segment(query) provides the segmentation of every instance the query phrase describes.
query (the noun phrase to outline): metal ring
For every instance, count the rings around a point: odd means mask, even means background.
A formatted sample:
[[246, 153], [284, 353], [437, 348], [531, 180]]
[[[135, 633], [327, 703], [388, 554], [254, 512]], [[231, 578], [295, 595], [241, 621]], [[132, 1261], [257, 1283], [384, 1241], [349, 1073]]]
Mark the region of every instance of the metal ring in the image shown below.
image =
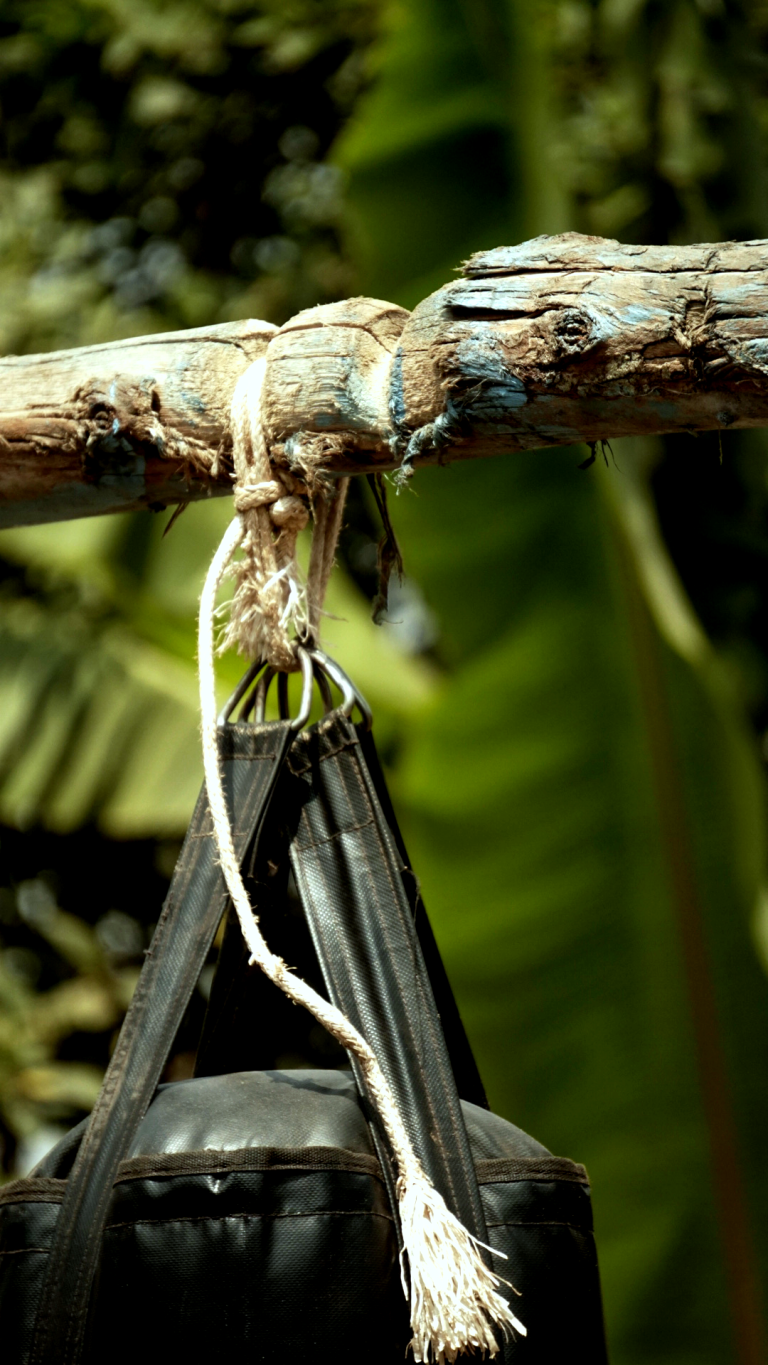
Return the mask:
[[[268, 667], [262, 675], [242, 711], [239, 719], [244, 719], [250, 710], [254, 708], [254, 723], [259, 724], [264, 723], [267, 694], [273, 678], [277, 675], [280, 694], [279, 703], [281, 719], [289, 719], [287, 690], [288, 674]], [[311, 711], [314, 679], [311, 660], [305, 649], [300, 646], [297, 650], [303, 681], [300, 709], [290, 728], [295, 731], [301, 730], [306, 724]]]
[[314, 679], [311, 656], [306, 649], [298, 646], [297, 653], [301, 667], [303, 682], [302, 694], [299, 713], [291, 725], [291, 730], [298, 731], [305, 726], [309, 718], [312, 706], [313, 686]]
[[[298, 646], [297, 651], [303, 682], [299, 713], [291, 723], [291, 730], [298, 731], [305, 726], [311, 713], [314, 681], [316, 677], [326, 711], [333, 709], [332, 696], [328, 682], [329, 677], [342, 693], [341, 711], [349, 717], [356, 704], [367, 729], [372, 725], [372, 713], [363, 695], [337, 663], [316, 647], [311, 650]], [[218, 724], [222, 726], [231, 723], [230, 717], [240, 701], [245, 698], [238, 717], [240, 723], [247, 721], [252, 712], [255, 724], [264, 723], [267, 694], [273, 678], [278, 677], [280, 717], [288, 720], [288, 675], [259, 660], [250, 665], [218, 716]]]
[[249, 694], [243, 702], [241, 706], [237, 722], [242, 723], [248, 720], [253, 709], [258, 689], [262, 683], [260, 678]]
[[270, 666], [264, 672], [258, 681], [251, 695], [247, 700], [240, 713], [240, 720], [246, 720], [253, 710], [253, 723], [264, 724], [266, 700], [268, 691], [275, 674], [276, 670]]
[[313, 667], [317, 684], [322, 698], [326, 714], [333, 710], [333, 700], [331, 691], [327, 676], [318, 663], [313, 663]]
[[217, 719], [217, 725], [222, 726], [228, 723], [232, 712], [265, 665], [265, 660], [260, 660], [251, 664], [224, 705]]
[[350, 716], [356, 704], [366, 729], [371, 728], [373, 718], [371, 709], [365, 698], [338, 663], [320, 650], [316, 648], [311, 651], [311, 657], [336, 685], [342, 693], [342, 701], [341, 710], [346, 716]]

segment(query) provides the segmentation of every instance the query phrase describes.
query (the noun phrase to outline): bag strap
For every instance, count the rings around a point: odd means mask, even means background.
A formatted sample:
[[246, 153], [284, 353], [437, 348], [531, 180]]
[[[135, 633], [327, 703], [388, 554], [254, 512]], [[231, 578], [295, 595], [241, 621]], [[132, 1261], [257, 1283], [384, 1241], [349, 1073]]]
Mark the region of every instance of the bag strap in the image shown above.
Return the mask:
[[447, 1048], [459, 1097], [487, 1110], [490, 1108], [484, 1086], [424, 904], [418, 878], [413, 870], [388, 790], [371, 729], [361, 725], [356, 727], [363, 757], [397, 850], [402, 881], [410, 907]]
[[[228, 896], [216, 854], [205, 787], [200, 794], [161, 915], [111, 1061], [67, 1183], [45, 1281], [29, 1365], [76, 1365], [82, 1358], [91, 1292], [118, 1164], [125, 1155], [154, 1094], [175, 1037], [227, 904]], [[277, 778], [294, 735], [290, 721], [262, 725], [227, 725], [218, 729], [219, 748], [237, 856], [244, 860], [258, 835], [276, 785]]]
[[[249, 956], [235, 912], [230, 905], [196, 1057], [195, 1076], [223, 1074], [230, 1070], [259, 1070], [274, 1065], [275, 1039], [292, 1020], [296, 1008], [258, 971], [248, 968]], [[362, 753], [397, 850], [400, 872], [443, 1031], [459, 1097], [487, 1109], [488, 1103], [478, 1068], [439, 951], [397, 821], [370, 729], [359, 726], [357, 731]], [[246, 885], [270, 946], [295, 964], [299, 974], [320, 990], [324, 989], [305, 916], [300, 926], [291, 916], [291, 940], [284, 940], [281, 931], [287, 888], [286, 866], [291, 835], [291, 787], [297, 786], [297, 779], [284, 770], [270, 820], [280, 811], [280, 820], [266, 840], [269, 860], [256, 858]]]
[[[429, 1179], [467, 1229], [484, 1244], [489, 1239], [456, 1083], [402, 877], [402, 862], [371, 777], [354, 724], [339, 711], [296, 739], [286, 765], [303, 783], [301, 816], [290, 848], [292, 868], [330, 998], [345, 1013], [373, 1049], [396, 1098], [408, 1135]], [[372, 1105], [370, 1116], [380, 1155], [383, 1141]], [[351, 1061], [362, 1096], [366, 1093], [354, 1057]]]

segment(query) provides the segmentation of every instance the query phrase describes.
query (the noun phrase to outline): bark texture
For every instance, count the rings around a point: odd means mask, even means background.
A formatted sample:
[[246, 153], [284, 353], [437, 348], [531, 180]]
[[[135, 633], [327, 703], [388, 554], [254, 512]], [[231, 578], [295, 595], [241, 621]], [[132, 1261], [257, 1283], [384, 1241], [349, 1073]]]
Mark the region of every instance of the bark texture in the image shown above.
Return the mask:
[[226, 470], [216, 481], [210, 477], [210, 466], [218, 451], [225, 456], [229, 445], [229, 410], [235, 383], [245, 368], [264, 352], [276, 328], [267, 323], [248, 321], [138, 338], [107, 345], [0, 360], [0, 526], [57, 520], [144, 507], [162, 507], [232, 489]]
[[248, 363], [266, 353], [263, 414], [272, 459], [309, 488], [317, 477], [508, 453], [518, 450], [630, 435], [768, 425], [768, 241], [681, 247], [627, 246], [600, 238], [564, 234], [477, 254], [464, 265], [462, 277], [444, 286], [409, 314], [394, 304], [361, 298], [307, 310], [279, 329], [252, 321], [60, 353], [0, 360], [0, 524], [49, 520], [142, 506], [159, 506], [228, 491], [228, 413], [235, 382]]
[[[402, 337], [402, 441], [410, 441], [415, 460], [440, 454], [449, 459], [485, 456], [525, 448], [632, 435], [768, 424], [768, 241], [679, 248], [626, 246], [599, 238], [566, 234], [477, 254], [465, 264], [463, 278], [440, 289], [415, 310]], [[435, 410], [443, 408], [435, 431]]]

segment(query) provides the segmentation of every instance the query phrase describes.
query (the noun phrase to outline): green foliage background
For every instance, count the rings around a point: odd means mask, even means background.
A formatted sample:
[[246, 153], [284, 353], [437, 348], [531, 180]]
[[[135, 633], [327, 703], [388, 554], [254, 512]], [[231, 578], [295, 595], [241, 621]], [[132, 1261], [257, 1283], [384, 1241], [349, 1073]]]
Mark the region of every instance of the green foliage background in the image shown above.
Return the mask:
[[[384, 628], [368, 621], [376, 525], [361, 489], [351, 504], [326, 640], [370, 695], [410, 848], [494, 1107], [591, 1170], [612, 1359], [619, 1365], [757, 1365], [766, 1358], [768, 981], [763, 744], [768, 718], [768, 464], [763, 434], [728, 437], [721, 468], [716, 441], [616, 442], [615, 466], [577, 470], [584, 451], [556, 450], [421, 473], [392, 508], [410, 576]], [[569, 227], [645, 242], [766, 236], [767, 9], [743, 0], [456, 0], [134, 3], [117, 0], [27, 1], [0, 9], [0, 89], [5, 147], [2, 235], [3, 347], [30, 350], [250, 314], [280, 320], [302, 305], [359, 290], [413, 306], [473, 250]], [[4, 532], [0, 670], [0, 812], [7, 825], [0, 996], [0, 1094], [9, 1166], [39, 1128], [87, 1108], [198, 784], [192, 618], [203, 571], [228, 512], [221, 504], [189, 508], [165, 540], [151, 515]], [[110, 870], [128, 847], [148, 874], [127, 896]], [[87, 836], [90, 861], [73, 870], [66, 852]], [[180, 1049], [195, 1046], [193, 1017]]]

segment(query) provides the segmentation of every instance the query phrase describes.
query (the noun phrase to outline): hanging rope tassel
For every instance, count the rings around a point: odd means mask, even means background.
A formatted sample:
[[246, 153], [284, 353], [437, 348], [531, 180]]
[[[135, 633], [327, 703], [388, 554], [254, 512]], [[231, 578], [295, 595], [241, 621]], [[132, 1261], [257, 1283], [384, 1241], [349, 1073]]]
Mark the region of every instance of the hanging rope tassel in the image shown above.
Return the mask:
[[344, 1014], [293, 973], [268, 948], [246, 892], [235, 853], [218, 754], [214, 631], [217, 592], [239, 546], [244, 547], [231, 619], [224, 646], [236, 642], [249, 657], [286, 660], [275, 666], [295, 668], [295, 642], [288, 633], [289, 627], [315, 636], [341, 521], [343, 493], [318, 505], [307, 589], [301, 586], [295, 559], [297, 514], [284, 541], [284, 528], [272, 521], [269, 510], [287, 495], [270, 468], [258, 407], [264, 376], [264, 362], [257, 362], [237, 385], [233, 417], [238, 514], [230, 524], [210, 566], [201, 597], [199, 624], [199, 659], [203, 752], [206, 787], [222, 869], [251, 959], [292, 1001], [305, 1007], [360, 1064], [370, 1098], [376, 1106], [396, 1164], [398, 1199], [403, 1238], [401, 1269], [404, 1293], [410, 1304], [413, 1355], [416, 1362], [452, 1362], [467, 1350], [498, 1354], [497, 1328], [505, 1339], [511, 1330], [527, 1333], [497, 1289], [501, 1282], [485, 1264], [477, 1241], [453, 1215], [427, 1177], [410, 1142], [393, 1093], [370, 1046]]

